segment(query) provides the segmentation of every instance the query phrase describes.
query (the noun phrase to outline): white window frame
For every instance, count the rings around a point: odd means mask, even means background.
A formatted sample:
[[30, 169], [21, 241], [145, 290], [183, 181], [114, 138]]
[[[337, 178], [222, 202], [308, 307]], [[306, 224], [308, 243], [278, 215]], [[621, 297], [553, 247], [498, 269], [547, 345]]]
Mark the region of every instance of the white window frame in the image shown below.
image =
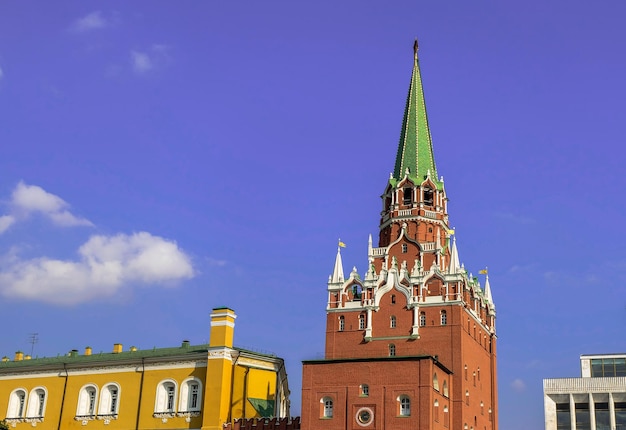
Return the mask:
[[343, 315], [339, 317], [339, 331], [344, 331], [345, 329], [345, 318]]
[[175, 380], [167, 379], [159, 382], [157, 386], [155, 401], [155, 413], [175, 413], [176, 411], [178, 385]]
[[365, 315], [361, 314], [360, 316], [359, 314], [359, 330], [365, 330], [366, 326], [366, 320]]
[[117, 416], [119, 412], [121, 393], [120, 386], [116, 383], [111, 382], [104, 385], [101, 390], [98, 411], [98, 416]]
[[399, 415], [402, 416], [410, 416], [411, 414], [411, 401], [408, 395], [402, 395], [398, 397], [399, 407]]
[[[188, 378], [181, 383], [180, 393], [179, 412], [193, 412], [201, 410], [202, 400], [202, 385], [201, 381], [197, 378]], [[192, 402], [192, 398], [194, 393], [192, 389], [192, 385], [197, 385], [196, 400], [196, 406], [194, 407], [191, 406]]]
[[444, 310], [441, 311], [441, 315], [440, 322], [442, 326], [448, 325], [447, 324], [447, 312]]
[[329, 397], [323, 397], [320, 401], [322, 404], [323, 409], [322, 412], [322, 417], [325, 418], [333, 418], [334, 412], [334, 406], [333, 399]]
[[[76, 416], [95, 416], [96, 414], [98, 395], [98, 387], [93, 384], [89, 384], [82, 387], [79, 392], [78, 403], [77, 407]], [[93, 404], [92, 401], [92, 393], [93, 395]]]
[[28, 391], [23, 388], [17, 388], [10, 393], [8, 406], [6, 418], [12, 419], [15, 418], [23, 418], [25, 417], [27, 402], [26, 404]]
[[39, 418], [45, 416], [45, 409], [47, 401], [47, 390], [43, 387], [39, 386], [32, 389], [29, 394], [28, 399], [26, 410], [26, 418]]
[[397, 320], [396, 316], [392, 315], [390, 318], [390, 328], [396, 328], [397, 324]]

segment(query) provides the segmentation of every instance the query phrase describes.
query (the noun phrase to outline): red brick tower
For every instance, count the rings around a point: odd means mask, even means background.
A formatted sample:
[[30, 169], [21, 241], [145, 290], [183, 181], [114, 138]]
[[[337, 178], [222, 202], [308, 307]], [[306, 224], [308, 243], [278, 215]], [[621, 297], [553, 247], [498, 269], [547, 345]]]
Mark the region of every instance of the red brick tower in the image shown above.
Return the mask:
[[412, 429], [497, 430], [497, 402], [495, 309], [487, 276], [484, 287], [460, 264], [456, 243], [448, 219], [446, 193], [443, 180], [437, 173], [425, 106], [416, 42], [414, 46], [414, 63], [394, 171], [384, 190], [378, 247], [373, 247], [370, 235], [368, 251], [369, 268], [362, 279], [354, 268], [345, 280], [339, 248], [333, 273], [329, 278], [325, 359], [305, 361], [303, 365], [302, 428], [306, 430], [322, 429]]

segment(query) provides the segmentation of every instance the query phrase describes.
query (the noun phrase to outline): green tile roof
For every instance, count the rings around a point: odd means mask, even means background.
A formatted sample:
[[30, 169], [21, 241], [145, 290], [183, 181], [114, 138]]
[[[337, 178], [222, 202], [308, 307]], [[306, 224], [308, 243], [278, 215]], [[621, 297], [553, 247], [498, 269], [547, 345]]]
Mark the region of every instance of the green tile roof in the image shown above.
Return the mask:
[[417, 40], [414, 46], [414, 62], [410, 85], [404, 114], [400, 139], [393, 176], [391, 182], [393, 186], [404, 177], [407, 167], [409, 171], [409, 178], [419, 184], [425, 180], [429, 172], [431, 178], [438, 188], [442, 189], [442, 184], [439, 180], [436, 168], [430, 132], [429, 128], [417, 51]]
[[[49, 357], [35, 358], [17, 361], [12, 360], [8, 361], [0, 361], [0, 373], [5, 369], [16, 369], [38, 367], [45, 368], [69, 365], [76, 365], [80, 366], [106, 362], [124, 362], [145, 359], [149, 359], [157, 361], [161, 358], [166, 359], [173, 357], [181, 357], [188, 356], [189, 359], [198, 359], [206, 356], [210, 348], [208, 344], [194, 345], [184, 344], [178, 347], [173, 347], [129, 350], [118, 353], [107, 352], [93, 353], [90, 355], [79, 354], [74, 352], [54, 357]], [[277, 359], [275, 355], [267, 353], [261, 353], [247, 349], [235, 347], [237, 351], [272, 359]]]

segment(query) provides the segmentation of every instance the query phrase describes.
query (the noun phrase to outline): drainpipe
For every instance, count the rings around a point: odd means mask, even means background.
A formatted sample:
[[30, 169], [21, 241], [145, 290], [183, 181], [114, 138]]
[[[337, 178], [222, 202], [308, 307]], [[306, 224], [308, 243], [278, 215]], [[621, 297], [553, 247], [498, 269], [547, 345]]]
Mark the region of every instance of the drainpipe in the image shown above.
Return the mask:
[[65, 402], [65, 398], [68, 379], [68, 373], [66, 365], [66, 363], [63, 363], [63, 367], [65, 375], [63, 376], [65, 377], [64, 386], [61, 403], [61, 410], [59, 415], [58, 430], [61, 430], [62, 426], [62, 420]]
[[244, 378], [243, 395], [243, 409], [242, 413], [244, 418], [246, 418], [246, 412], [247, 394], [248, 376], [250, 369], [250, 367], [246, 367], [246, 370]]
[[143, 384], [145, 372], [145, 359], [146, 358], [142, 357], [142, 365], [140, 383], [138, 401], [138, 405], [136, 423], [136, 429], [139, 429], [140, 420], [141, 412], [141, 405], [143, 390]]
[[237, 352], [237, 355], [233, 364], [231, 375], [230, 394], [229, 410], [228, 415], [228, 422], [232, 424], [232, 414], [233, 400], [234, 382], [236, 367], [236, 366], [241, 353]]

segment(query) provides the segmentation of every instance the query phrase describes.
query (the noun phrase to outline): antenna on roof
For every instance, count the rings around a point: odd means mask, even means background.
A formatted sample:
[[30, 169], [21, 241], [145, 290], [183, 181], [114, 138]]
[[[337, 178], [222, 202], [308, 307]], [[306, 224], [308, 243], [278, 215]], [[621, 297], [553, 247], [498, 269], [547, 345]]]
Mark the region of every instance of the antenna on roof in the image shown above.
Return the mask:
[[35, 344], [38, 343], [38, 333], [30, 333], [29, 336], [29, 341], [28, 341], [31, 345], [31, 351], [30, 355], [31, 357], [33, 356], [34, 348]]

